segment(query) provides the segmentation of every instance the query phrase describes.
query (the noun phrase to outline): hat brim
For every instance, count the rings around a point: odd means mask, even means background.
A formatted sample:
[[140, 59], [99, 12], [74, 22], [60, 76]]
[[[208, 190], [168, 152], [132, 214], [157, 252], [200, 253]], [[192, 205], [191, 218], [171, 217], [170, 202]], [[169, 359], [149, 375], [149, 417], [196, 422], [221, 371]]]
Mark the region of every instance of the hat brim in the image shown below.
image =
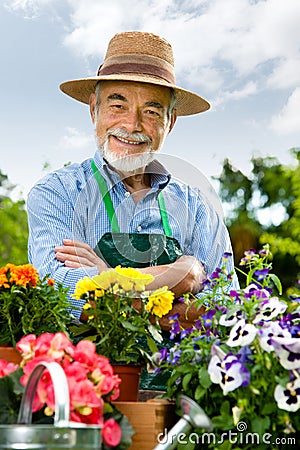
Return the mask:
[[79, 101], [88, 104], [90, 96], [95, 90], [96, 85], [98, 81], [134, 81], [163, 86], [174, 89], [176, 96], [176, 114], [179, 116], [191, 115], [203, 112], [210, 108], [210, 104], [204, 99], [198, 95], [192, 92], [171, 84], [161, 79], [147, 75], [141, 74], [118, 74], [108, 75], [72, 80], [64, 82], [60, 85], [60, 89], [66, 94]]

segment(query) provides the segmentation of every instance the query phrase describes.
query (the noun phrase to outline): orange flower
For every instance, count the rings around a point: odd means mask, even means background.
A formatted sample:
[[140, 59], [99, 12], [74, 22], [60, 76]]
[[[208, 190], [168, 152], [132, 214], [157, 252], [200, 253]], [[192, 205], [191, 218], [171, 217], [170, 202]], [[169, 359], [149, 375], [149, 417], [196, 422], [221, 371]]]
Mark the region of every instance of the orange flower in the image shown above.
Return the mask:
[[6, 272], [3, 270], [6, 268], [1, 268], [0, 271], [0, 287], [9, 288], [10, 286], [8, 282], [7, 275], [6, 277]]
[[31, 286], [36, 287], [37, 282], [39, 278], [37, 271], [31, 264], [26, 264], [24, 265], [14, 266], [10, 267], [10, 284], [15, 283], [16, 285], [23, 286], [25, 287], [28, 283]]
[[54, 286], [55, 284], [55, 280], [51, 278], [48, 278], [47, 283], [49, 286]]

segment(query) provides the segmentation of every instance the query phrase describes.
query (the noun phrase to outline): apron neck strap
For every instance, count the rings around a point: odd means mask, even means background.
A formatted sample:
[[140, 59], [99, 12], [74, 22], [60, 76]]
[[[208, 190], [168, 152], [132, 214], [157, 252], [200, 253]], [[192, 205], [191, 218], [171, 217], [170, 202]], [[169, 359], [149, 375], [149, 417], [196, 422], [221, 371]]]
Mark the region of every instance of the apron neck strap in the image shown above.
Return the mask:
[[105, 205], [108, 216], [111, 224], [112, 230], [112, 232], [120, 232], [119, 226], [113, 205], [109, 192], [107, 188], [107, 184], [104, 178], [97, 168], [93, 159], [92, 158], [91, 164], [93, 172], [99, 188], [103, 201]]
[[[99, 171], [93, 159], [91, 161], [91, 166], [101, 194], [112, 228], [112, 232], [119, 233], [120, 231], [117, 219], [111, 198], [110, 194], [107, 187], [107, 184], [103, 176]], [[167, 237], [172, 237], [172, 233], [169, 222], [166, 208], [164, 198], [161, 191], [158, 196], [158, 201], [164, 232]]]

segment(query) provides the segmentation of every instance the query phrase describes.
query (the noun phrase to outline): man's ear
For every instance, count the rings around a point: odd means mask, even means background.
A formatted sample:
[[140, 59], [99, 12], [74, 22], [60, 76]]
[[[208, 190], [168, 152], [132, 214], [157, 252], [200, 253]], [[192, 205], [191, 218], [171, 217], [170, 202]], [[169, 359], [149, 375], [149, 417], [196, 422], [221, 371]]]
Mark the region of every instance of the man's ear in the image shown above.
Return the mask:
[[168, 133], [170, 133], [174, 126], [177, 118], [176, 110], [173, 110], [170, 120], [169, 129]]
[[90, 95], [89, 102], [90, 110], [90, 114], [93, 124], [95, 121], [95, 115], [96, 101], [96, 97], [95, 93], [93, 93]]

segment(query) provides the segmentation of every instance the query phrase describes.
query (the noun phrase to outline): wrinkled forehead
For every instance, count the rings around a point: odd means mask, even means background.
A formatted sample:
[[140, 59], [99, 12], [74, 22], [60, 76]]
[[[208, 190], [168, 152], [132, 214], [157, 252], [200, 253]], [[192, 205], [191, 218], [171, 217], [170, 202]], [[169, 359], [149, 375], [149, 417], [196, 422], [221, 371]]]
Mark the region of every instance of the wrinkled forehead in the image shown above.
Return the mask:
[[173, 89], [163, 86], [155, 85], [150, 83], [130, 81], [108, 80], [110, 81], [100, 81], [97, 83], [95, 91], [97, 95], [101, 97], [101, 99], [106, 98], [112, 95], [118, 95], [122, 96], [129, 101], [131, 97], [139, 95], [144, 98], [151, 101], [157, 100], [163, 105], [169, 107], [172, 102], [172, 99], [175, 95]]

